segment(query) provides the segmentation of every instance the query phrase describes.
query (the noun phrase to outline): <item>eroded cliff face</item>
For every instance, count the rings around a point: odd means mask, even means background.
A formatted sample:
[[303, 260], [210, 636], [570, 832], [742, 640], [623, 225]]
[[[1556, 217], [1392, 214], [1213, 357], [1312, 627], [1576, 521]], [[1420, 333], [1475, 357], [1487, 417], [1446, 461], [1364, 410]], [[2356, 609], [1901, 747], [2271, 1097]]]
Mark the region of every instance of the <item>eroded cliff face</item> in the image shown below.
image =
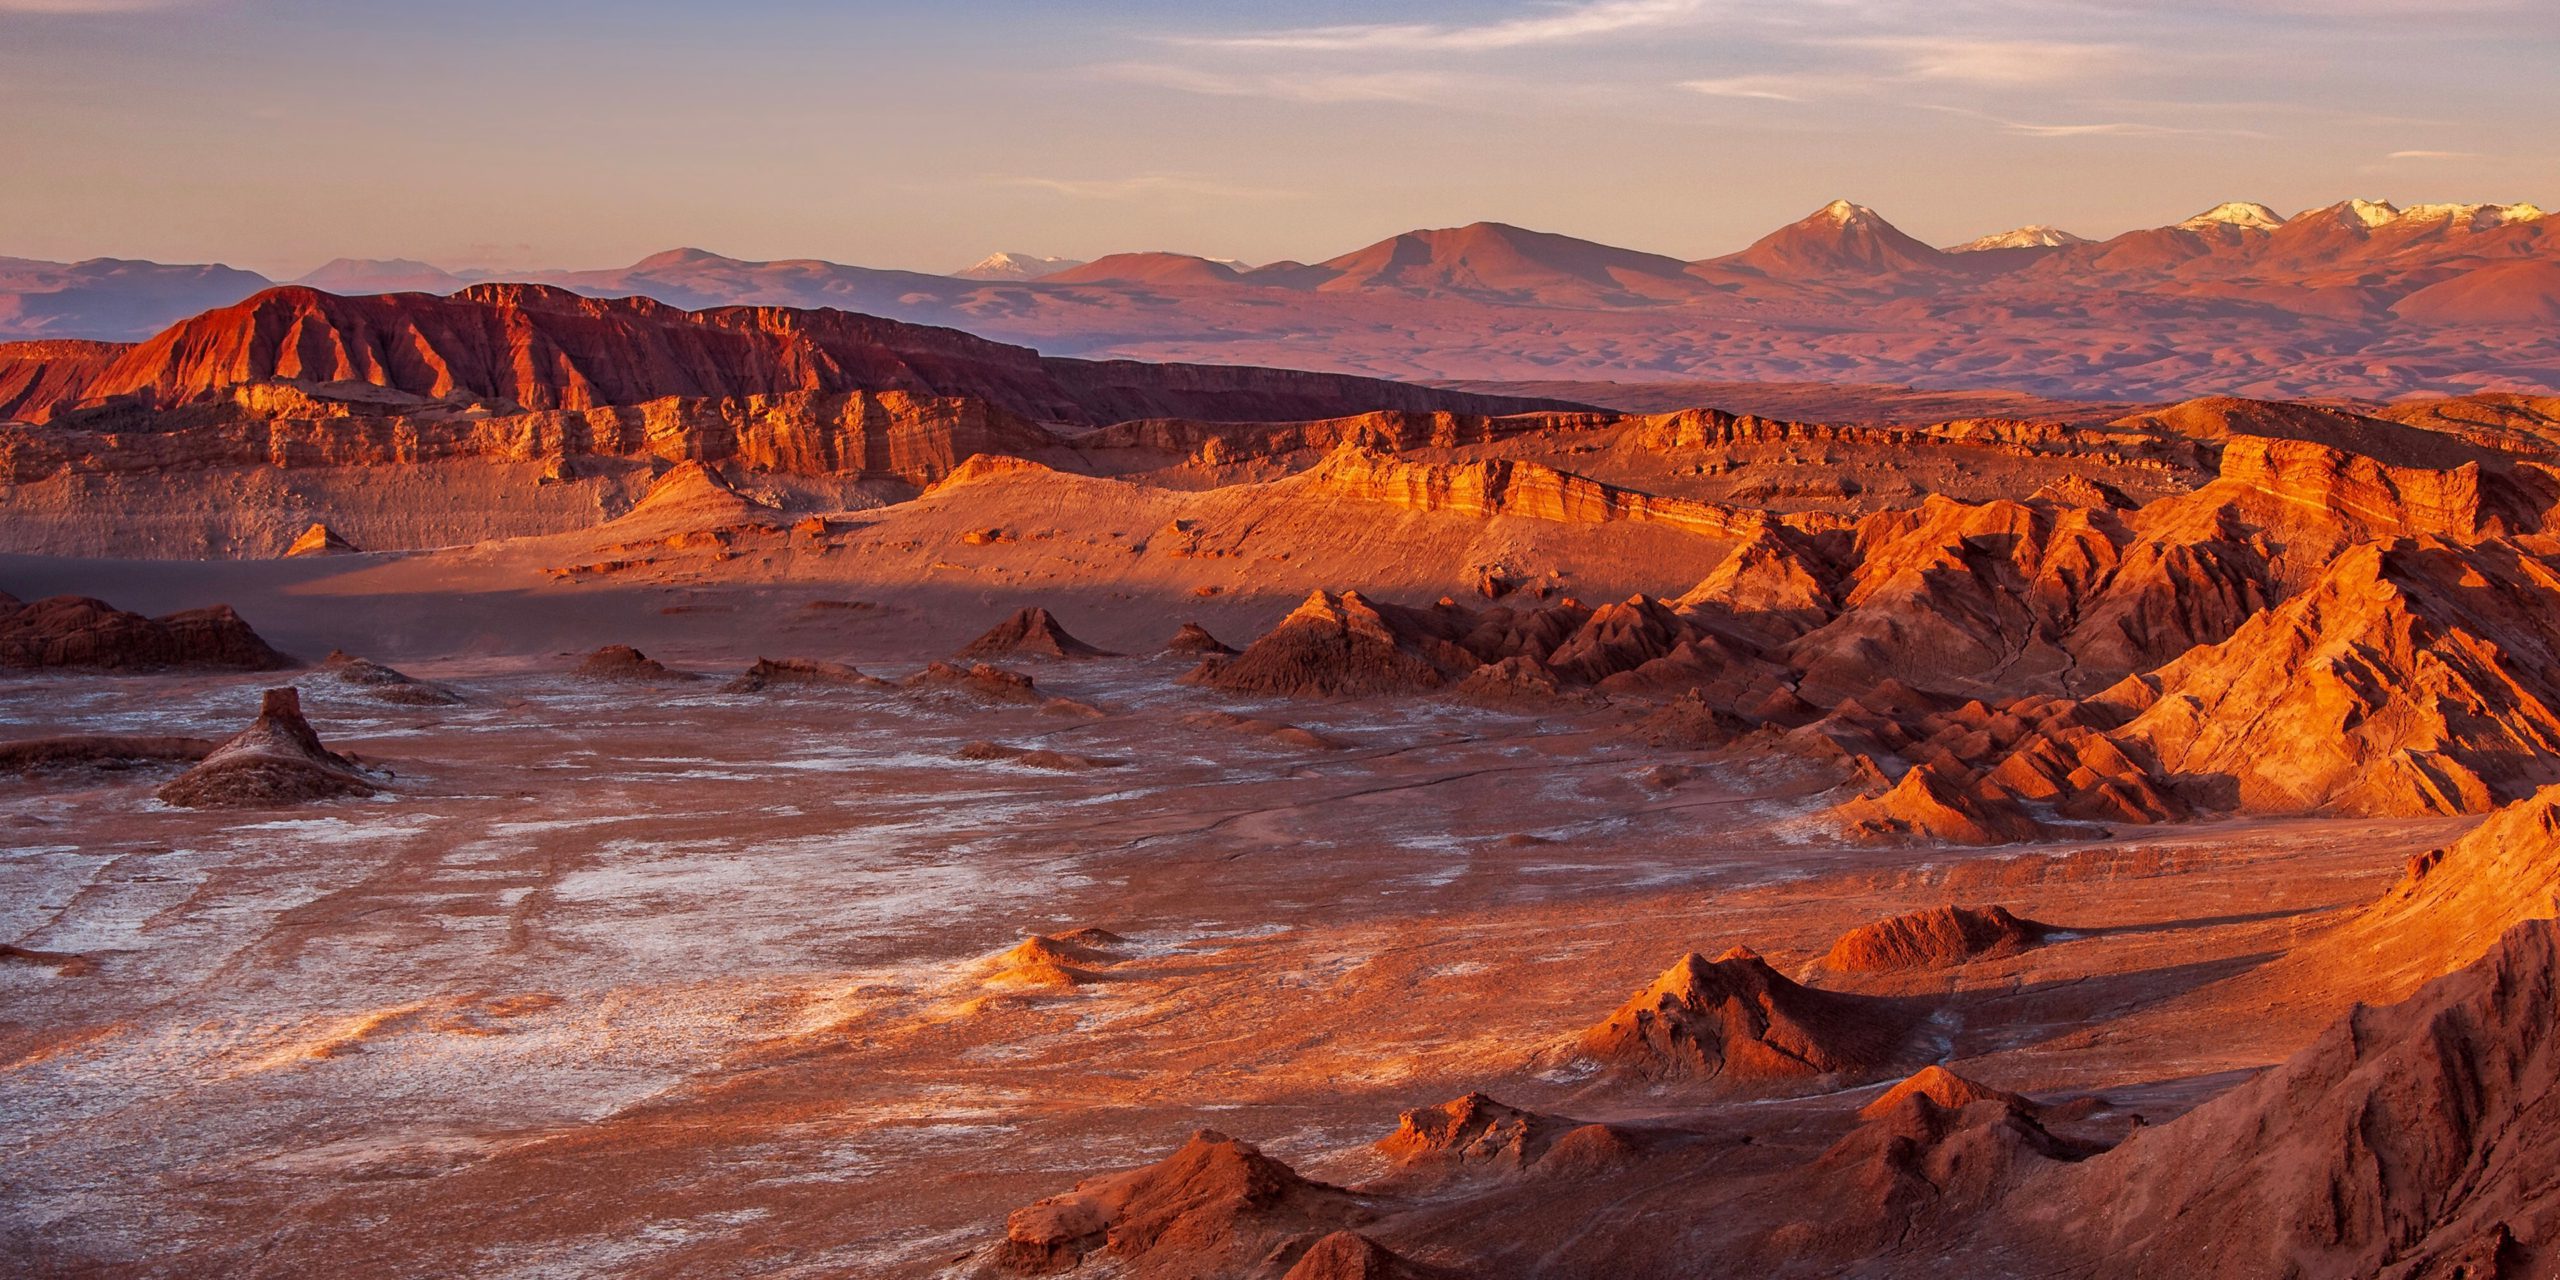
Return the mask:
[[1059, 359], [960, 332], [832, 310], [740, 306], [692, 313], [643, 298], [595, 299], [540, 285], [484, 283], [443, 298], [419, 293], [346, 298], [299, 286], [275, 289], [187, 320], [118, 354], [106, 368], [55, 374], [43, 394], [23, 394], [16, 414], [41, 421], [83, 407], [119, 402], [169, 409], [221, 401], [237, 386], [262, 383], [357, 384], [413, 399], [575, 411], [676, 399], [723, 399], [863, 392], [970, 398], [1026, 419], [1089, 426], [1147, 416], [1268, 420], [1390, 410], [1497, 413], [1555, 406], [1543, 402], [1473, 395], [1350, 376], [1245, 367], [1209, 367]]

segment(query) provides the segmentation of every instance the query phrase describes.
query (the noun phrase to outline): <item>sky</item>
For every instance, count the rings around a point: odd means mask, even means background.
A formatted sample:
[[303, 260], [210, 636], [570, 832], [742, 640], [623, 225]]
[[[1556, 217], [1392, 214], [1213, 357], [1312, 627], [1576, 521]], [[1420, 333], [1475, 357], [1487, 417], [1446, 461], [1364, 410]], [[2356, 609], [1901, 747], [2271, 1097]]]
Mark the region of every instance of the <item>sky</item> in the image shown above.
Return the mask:
[[800, 0], [0, 0], [0, 256], [221, 261], [287, 279], [336, 256], [418, 258], [451, 268], [608, 267], [676, 246], [947, 272], [997, 249], [1076, 257], [1154, 248], [1257, 262], [1331, 257], [1404, 230], [1492, 219], [1685, 258], [1728, 252], [1838, 196], [1866, 203], [1920, 238], [1944, 244], [2032, 222], [2103, 236], [2244, 198], [2292, 212], [2349, 198], [2560, 203], [2560, 0], [1479, 0], [1416, 4], [1129, 0], [900, 4]]

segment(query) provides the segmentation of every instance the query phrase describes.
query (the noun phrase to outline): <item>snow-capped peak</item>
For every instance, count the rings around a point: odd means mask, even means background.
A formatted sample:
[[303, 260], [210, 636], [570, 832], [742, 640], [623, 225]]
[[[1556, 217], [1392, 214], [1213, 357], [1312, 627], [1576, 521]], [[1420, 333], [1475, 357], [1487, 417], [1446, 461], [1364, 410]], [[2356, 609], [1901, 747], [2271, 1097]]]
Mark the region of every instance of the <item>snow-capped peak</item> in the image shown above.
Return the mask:
[[953, 274], [958, 278], [988, 280], [1031, 280], [1085, 264], [1080, 260], [1014, 252], [996, 252]]
[[2181, 228], [2200, 229], [2216, 226], [2228, 226], [2247, 230], [2270, 231], [2284, 224], [2286, 219], [2263, 203], [2234, 201], [2223, 203], [2178, 224]]
[[2545, 216], [2545, 211], [2530, 203], [2503, 204], [2485, 203], [2426, 203], [2411, 206], [2401, 211], [2398, 221], [2410, 223], [2443, 223], [2469, 230], [2486, 230], [2501, 226], [2538, 220]]
[[2344, 201], [2329, 208], [2326, 212], [2334, 212], [2341, 224], [2351, 224], [2371, 229], [2387, 225], [2399, 219], [2402, 212], [2387, 201], [2370, 201], [2358, 198]]
[[1957, 253], [2026, 248], [2048, 248], [2090, 243], [2088, 239], [2058, 228], [2041, 224], [2031, 224], [2005, 232], [1986, 236], [1961, 244], [1947, 247], [1946, 252]]
[[1843, 199], [1836, 199], [1817, 211], [1815, 217], [1826, 219], [1836, 224], [1845, 226], [1850, 224], [1879, 220], [1879, 216], [1869, 207]]

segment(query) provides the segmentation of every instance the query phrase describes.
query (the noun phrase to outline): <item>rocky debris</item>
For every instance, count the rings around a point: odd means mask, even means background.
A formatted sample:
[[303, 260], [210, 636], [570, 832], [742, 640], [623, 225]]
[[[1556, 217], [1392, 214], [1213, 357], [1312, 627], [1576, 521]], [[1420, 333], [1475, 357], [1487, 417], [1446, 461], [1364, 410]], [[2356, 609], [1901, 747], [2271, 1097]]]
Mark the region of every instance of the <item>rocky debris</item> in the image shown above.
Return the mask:
[[1204, 1128], [1173, 1154], [1150, 1166], [1080, 1182], [1073, 1190], [1015, 1211], [1008, 1219], [1005, 1241], [977, 1255], [969, 1275], [1027, 1276], [1072, 1270], [1096, 1254], [1108, 1260], [1113, 1274], [1136, 1280], [1191, 1280], [1251, 1276], [1266, 1265], [1279, 1274], [1291, 1254], [1336, 1231], [1363, 1226], [1377, 1215], [1362, 1198], [1340, 1188], [1308, 1180], [1254, 1146]]
[[1620, 1075], [1637, 1079], [1710, 1081], [1746, 1087], [1820, 1078], [1872, 1075], [1895, 1062], [1909, 1028], [1909, 1017], [1892, 1002], [1818, 990], [1787, 979], [1749, 948], [1736, 947], [1713, 961], [1691, 952], [1577, 1041], [1580, 1053]]
[[328, 750], [302, 714], [298, 692], [290, 687], [265, 691], [259, 715], [250, 726], [213, 749], [202, 761], [158, 790], [158, 799], [174, 806], [204, 809], [268, 808], [321, 799], [369, 796], [380, 790], [375, 779], [353, 760]]
[[2118, 1148], [2037, 1183], [2009, 1206], [2004, 1232], [2024, 1241], [2053, 1242], [2055, 1255], [2091, 1275], [2186, 1275], [2205, 1280], [2276, 1275], [2433, 1277], [2545, 1275], [2560, 1252], [2560, 1195], [2549, 1175], [2560, 1163], [2560, 923], [2534, 919], [2513, 927], [2482, 958], [2390, 1007], [2356, 1007], [2295, 1056], [2171, 1122], [2139, 1130]]
[[27, 603], [0, 594], [0, 668], [37, 669], [81, 669], [118, 672], [182, 669], [253, 671], [281, 670], [298, 665], [272, 648], [226, 604], [148, 618], [87, 597], [63, 596]]
[[1930, 765], [1915, 765], [1891, 788], [1877, 795], [1857, 797], [1833, 807], [1829, 817], [1847, 840], [1871, 843], [1929, 843], [1982, 846], [2028, 842], [2051, 837], [2050, 828], [2025, 814], [2007, 797], [1979, 795], [1942, 781]]
[[1044, 607], [1026, 606], [961, 649], [956, 656], [965, 659], [982, 659], [1015, 656], [1025, 656], [1054, 659], [1091, 658], [1113, 656], [1070, 635]]
[[955, 752], [955, 758], [967, 761], [1008, 763], [1030, 768], [1059, 772], [1076, 772], [1123, 767], [1129, 762], [1122, 758], [1085, 756], [1042, 748], [1028, 748], [978, 739], [965, 744]]
[[867, 675], [852, 665], [822, 660], [760, 658], [750, 668], [721, 687], [725, 693], [745, 693], [847, 689], [881, 690], [895, 687], [891, 682]]
[[571, 674], [574, 679], [603, 683], [657, 684], [691, 682], [703, 679], [698, 674], [673, 670], [629, 645], [614, 644], [602, 647], [585, 656]]
[[22, 774], [83, 770], [113, 771], [201, 761], [219, 745], [211, 740], [179, 736], [126, 735], [74, 735], [0, 743], [0, 771]]
[[286, 557], [296, 557], [359, 554], [360, 550], [322, 522], [314, 522], [289, 545], [285, 553]]
[[388, 666], [334, 649], [315, 671], [316, 677], [333, 681], [375, 701], [397, 705], [416, 706], [458, 705], [464, 700], [460, 694], [442, 685], [416, 679]]
[[1239, 651], [1219, 640], [1197, 622], [1184, 622], [1164, 647], [1164, 652], [1172, 654], [1207, 656], [1232, 656]]
[[1963, 906], [1951, 904], [1896, 916], [1855, 929], [1841, 937], [1819, 963], [1834, 972], [1880, 972], [1947, 967], [1985, 958], [2013, 955], [2044, 940], [2053, 927], [2015, 916], [2001, 905]]

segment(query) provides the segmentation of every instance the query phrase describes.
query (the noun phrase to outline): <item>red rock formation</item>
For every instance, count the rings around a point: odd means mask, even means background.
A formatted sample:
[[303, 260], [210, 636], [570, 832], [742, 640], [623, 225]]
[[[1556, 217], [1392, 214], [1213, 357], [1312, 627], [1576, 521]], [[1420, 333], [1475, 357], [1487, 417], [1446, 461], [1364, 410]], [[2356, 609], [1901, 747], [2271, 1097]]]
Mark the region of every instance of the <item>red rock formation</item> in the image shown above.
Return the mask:
[[1027, 605], [962, 648], [956, 656], [969, 660], [1014, 656], [1066, 659], [1113, 656], [1072, 636], [1045, 608]]
[[1310, 1245], [1280, 1280], [1429, 1280], [1453, 1275], [1440, 1268], [1417, 1265], [1356, 1231], [1343, 1230], [1328, 1234]]
[[1197, 622], [1185, 622], [1163, 648], [1166, 653], [1196, 656], [1234, 656], [1238, 651], [1219, 640]]
[[[1545, 406], [1344, 376], [1242, 367], [1178, 366], [1054, 359], [959, 332], [837, 311], [742, 306], [691, 313], [643, 298], [588, 298], [543, 285], [482, 284], [446, 297], [410, 294], [347, 298], [298, 287], [279, 288], [182, 322], [127, 352], [80, 390], [86, 403], [127, 396], [161, 406], [205, 403], [240, 385], [266, 382], [363, 383], [427, 400], [468, 399], [574, 411], [679, 398], [732, 400], [797, 393], [889, 392], [976, 400], [1022, 419], [1093, 425], [1142, 417], [1225, 419], [1313, 418], [1378, 409], [1496, 412]], [[28, 405], [38, 419], [60, 403]]]
[[2511, 928], [2528, 919], [2560, 916], [2560, 785], [2548, 786], [2495, 812], [2457, 841], [2414, 858], [2403, 880], [2334, 935], [2303, 948], [2313, 966], [2342, 968], [2374, 979], [2393, 980], [2401, 990], [2473, 962]]
[[359, 549], [331, 529], [325, 523], [315, 522], [290, 544], [285, 553], [288, 557], [323, 556], [359, 553]]
[[1376, 1150], [1396, 1165], [1400, 1180], [1436, 1180], [1474, 1172], [1513, 1174], [1530, 1170], [1565, 1136], [1583, 1126], [1581, 1122], [1514, 1108], [1481, 1093], [1472, 1092], [1437, 1106], [1402, 1111], [1397, 1130], [1375, 1144]]
[[991, 1253], [992, 1270], [1000, 1274], [1035, 1275], [1072, 1269], [1096, 1253], [1110, 1260], [1116, 1274], [1139, 1280], [1188, 1280], [1195, 1277], [1242, 1276], [1295, 1238], [1362, 1225], [1376, 1215], [1351, 1193], [1306, 1179], [1251, 1145], [1204, 1128], [1168, 1158], [1143, 1168], [1080, 1182], [1074, 1190], [1015, 1211], [1008, 1220], [1005, 1242]]
[[2467, 548], [2423, 539], [2353, 546], [2297, 597], [2251, 619], [2226, 642], [2196, 649], [2152, 674], [2110, 691], [2103, 700], [2139, 713], [2109, 737], [2165, 777], [2183, 779], [2212, 805], [2264, 812], [2320, 811], [2391, 815], [2480, 812], [2560, 776], [2560, 685], [2551, 655], [2560, 654], [2560, 624], [2547, 605], [2560, 571], [2519, 547], [2497, 541]]
[[285, 688], [266, 690], [259, 715], [248, 728], [214, 748], [202, 761], [160, 789], [157, 797], [166, 804], [203, 809], [265, 808], [314, 800], [376, 794], [379, 786], [353, 761], [328, 750], [302, 714], [297, 690]]
[[444, 686], [416, 679], [380, 663], [333, 650], [314, 673], [316, 677], [332, 681], [375, 701], [404, 706], [432, 706], [455, 705], [464, 701], [460, 695]]
[[1804, 1269], [1807, 1263], [1865, 1257], [1952, 1223], [1954, 1230], [2031, 1178], [2090, 1156], [2098, 1146], [2057, 1135], [2046, 1127], [2043, 1109], [2022, 1096], [1987, 1087], [1934, 1065], [1900, 1083], [1859, 1112], [1860, 1123], [1808, 1169], [1787, 1181], [1781, 1194], [1795, 1216], [1760, 1242], [1756, 1251], [1764, 1265]]
[[1886, 1002], [1810, 989], [1782, 976], [1748, 948], [1735, 948], [1713, 963], [1692, 952], [1602, 1022], [1580, 1035], [1579, 1051], [1613, 1071], [1639, 1079], [1711, 1080], [1745, 1086], [1819, 1077], [1871, 1074], [1893, 1062], [1907, 1028], [1904, 1017]]
[[75, 399], [125, 352], [126, 346], [118, 343], [66, 340], [0, 343], [0, 421], [41, 419], [50, 406]]
[[2016, 954], [2042, 940], [2053, 927], [2015, 916], [2002, 906], [1966, 907], [1953, 904], [1904, 914], [1861, 927], [1842, 936], [1820, 962], [1823, 967], [1839, 972], [1873, 972], [1946, 967], [1978, 959]]
[[2140, 1130], [2115, 1150], [2037, 1183], [2011, 1206], [2009, 1230], [2021, 1239], [2065, 1242], [2052, 1251], [2089, 1275], [2177, 1275], [2211, 1279], [2270, 1276], [2542, 1276], [2560, 1256], [2560, 1197], [2549, 1172], [2560, 1165], [2560, 925], [2538, 919], [2515, 926], [2485, 957], [2394, 1006], [2354, 1009], [2293, 1058], [2170, 1123]]
[[1663, 525], [1711, 537], [1744, 538], [1775, 522], [1764, 512], [1659, 496], [1606, 484], [1536, 463], [1502, 459], [1448, 466], [1409, 462], [1348, 443], [1307, 474], [1302, 483], [1331, 500], [1374, 502], [1414, 511], [1443, 511], [1483, 517], [1506, 516], [1569, 523], [1627, 522]]
[[2022, 812], [2004, 797], [1982, 795], [1942, 780], [1930, 765], [1915, 765], [1896, 784], [1879, 795], [1858, 797], [1834, 807], [1828, 816], [1848, 840], [1882, 843], [1922, 842], [1978, 846], [2027, 842], [2048, 836], [2048, 827]]
[[630, 645], [607, 645], [586, 655], [571, 673], [574, 679], [610, 683], [664, 683], [693, 681], [703, 678], [694, 673], [673, 670]]
[[752, 693], [782, 690], [813, 691], [832, 689], [885, 689], [893, 687], [891, 682], [869, 676], [849, 664], [807, 659], [760, 659], [752, 666], [722, 687], [725, 693]]
[[186, 611], [153, 619], [115, 609], [100, 600], [66, 595], [26, 604], [0, 594], [0, 668], [63, 668], [126, 672], [173, 668], [254, 671], [285, 669], [296, 663], [271, 648], [227, 604]]
[[1458, 643], [1472, 617], [1459, 611], [1420, 610], [1371, 602], [1354, 591], [1337, 596], [1318, 590], [1273, 629], [1232, 659], [1207, 661], [1184, 680], [1229, 692], [1322, 697], [1354, 697], [1437, 688], [1479, 665], [1478, 659]]

